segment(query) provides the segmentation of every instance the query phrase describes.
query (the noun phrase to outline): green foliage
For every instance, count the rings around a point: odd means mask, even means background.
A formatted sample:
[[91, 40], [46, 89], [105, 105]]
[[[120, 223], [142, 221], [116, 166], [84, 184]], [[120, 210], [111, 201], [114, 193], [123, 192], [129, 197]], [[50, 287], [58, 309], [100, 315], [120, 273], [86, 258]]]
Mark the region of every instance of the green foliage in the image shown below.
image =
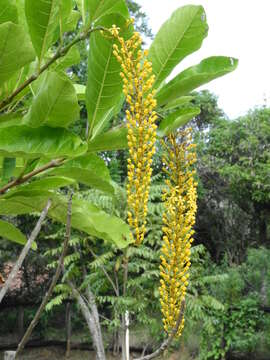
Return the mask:
[[[94, 155], [97, 151], [119, 150], [126, 147], [126, 128], [123, 120], [120, 127], [110, 128], [111, 118], [120, 111], [123, 103], [122, 88], [119, 74], [120, 66], [112, 55], [112, 41], [106, 30], [115, 24], [121, 28], [121, 35], [128, 39], [132, 29], [126, 26], [126, 21], [129, 17], [128, 8], [124, 0], [102, 2], [102, 6], [96, 1], [78, 1], [76, 7], [72, 1], [38, 0], [25, 0], [25, 8], [22, 2], [7, 1], [4, 6], [5, 16], [1, 18], [0, 31], [6, 45], [1, 54], [0, 77], [0, 110], [0, 154], [11, 161], [4, 160], [2, 186], [7, 185], [14, 176], [18, 176], [17, 165], [17, 158], [35, 159], [35, 163], [24, 161], [20, 177], [26, 175], [27, 171], [36, 170], [49, 159], [62, 159], [62, 165], [52, 171], [42, 172], [41, 176], [46, 177], [54, 174], [69, 177], [79, 183], [113, 193], [108, 174], [104, 176], [104, 168]], [[160, 85], [183, 58], [199, 48], [208, 31], [204, 10], [199, 6], [186, 6], [178, 9], [160, 30], [150, 49], [149, 57], [153, 64], [154, 72], [157, 76], [156, 87]], [[161, 122], [160, 135], [164, 136], [185, 123], [199, 112], [196, 108], [188, 110], [179, 108], [180, 104], [184, 104], [177, 94], [174, 105], [169, 104], [161, 114], [164, 118]], [[85, 91], [84, 84], [73, 82], [73, 67], [79, 60], [78, 52], [75, 46], [88, 37], [88, 31], [90, 35], [88, 55], [88, 78]], [[186, 94], [197, 85], [226, 73], [228, 69], [221, 72], [218, 60], [209, 66], [199, 65], [200, 80], [187, 80], [194, 85], [186, 89]], [[86, 103], [89, 126], [85, 130], [85, 135], [81, 136], [75, 133], [76, 128], [74, 124], [79, 118], [79, 99]], [[131, 12], [141, 18], [141, 26], [146, 32], [145, 17], [136, 3], [128, 2]], [[15, 211], [23, 213], [32, 207], [22, 205], [23, 209]], [[97, 28], [101, 26], [105, 28], [103, 35]], [[11, 213], [13, 205], [9, 202], [10, 207], [5, 211]], [[49, 193], [43, 193], [41, 204]], [[80, 12], [83, 24], [78, 24]], [[89, 151], [94, 154], [89, 157], [85, 155]], [[170, 44], [169, 52], [164, 47]], [[166, 84], [163, 92], [168, 93]], [[30, 196], [30, 191], [22, 197]], [[167, 100], [161, 103], [167, 106]], [[223, 57], [224, 64], [228, 59]], [[163, 59], [165, 53], [170, 54]], [[176, 25], [176, 20], [181, 26]]]

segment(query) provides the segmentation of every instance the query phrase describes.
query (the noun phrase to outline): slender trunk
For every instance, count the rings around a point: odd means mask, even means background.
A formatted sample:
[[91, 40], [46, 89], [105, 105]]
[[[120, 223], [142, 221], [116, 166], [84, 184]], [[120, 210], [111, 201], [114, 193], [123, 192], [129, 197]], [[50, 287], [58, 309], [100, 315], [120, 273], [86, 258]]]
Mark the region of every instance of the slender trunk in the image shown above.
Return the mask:
[[68, 358], [70, 357], [70, 353], [71, 337], [71, 304], [69, 301], [66, 305], [66, 340], [66, 353], [65, 357]]
[[77, 290], [72, 282], [67, 280], [68, 285], [71, 287], [73, 294], [77, 301], [87, 324], [88, 328], [92, 338], [94, 348], [96, 352], [96, 360], [106, 360], [106, 357], [101, 332], [97, 307], [93, 297], [89, 303], [90, 308], [89, 310], [88, 305], [84, 299]]
[[31, 248], [33, 243], [36, 239], [40, 232], [42, 224], [47, 215], [48, 212], [51, 205], [51, 200], [48, 200], [48, 201], [40, 216], [40, 217], [36, 225], [22, 251], [18, 259], [13, 268], [0, 292], [0, 305], [2, 301], [12, 282], [17, 275], [20, 269], [25, 258], [29, 252]]

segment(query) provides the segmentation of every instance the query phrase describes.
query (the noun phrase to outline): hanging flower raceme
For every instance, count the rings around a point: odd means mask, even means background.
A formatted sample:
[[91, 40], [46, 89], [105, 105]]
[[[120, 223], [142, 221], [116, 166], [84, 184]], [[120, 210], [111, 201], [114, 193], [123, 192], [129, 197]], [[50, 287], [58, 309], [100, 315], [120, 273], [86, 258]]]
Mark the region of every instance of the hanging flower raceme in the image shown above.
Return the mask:
[[176, 335], [180, 336], [184, 326], [183, 308], [185, 300], [186, 291], [188, 284], [191, 250], [190, 250], [194, 232], [192, 228], [195, 222], [195, 216], [197, 208], [196, 202], [197, 198], [196, 188], [197, 184], [194, 179], [195, 170], [193, 169], [193, 165], [196, 160], [196, 155], [194, 151], [195, 146], [191, 141], [191, 129], [189, 129], [179, 132], [179, 137], [172, 133], [164, 143], [165, 153], [163, 161], [164, 166], [163, 170], [168, 176], [163, 194], [163, 198], [165, 209], [163, 216], [163, 245], [161, 250], [160, 281], [160, 296], [161, 308], [163, 316], [164, 329], [169, 334], [175, 329], [178, 319], [181, 319]]
[[146, 224], [147, 208], [152, 170], [152, 158], [155, 152], [156, 130], [157, 127], [155, 123], [157, 116], [154, 110], [156, 106], [156, 101], [154, 98], [154, 91], [152, 88], [155, 78], [152, 72], [152, 68], [151, 64], [147, 59], [147, 51], [142, 52], [141, 47], [142, 40], [139, 33], [135, 31], [131, 38], [125, 41], [119, 34], [119, 29], [114, 25], [111, 30], [112, 35], [117, 39], [120, 45], [114, 44], [114, 49], [113, 53], [121, 65], [122, 70], [120, 74], [123, 81], [123, 91], [126, 97], [128, 108], [126, 111], [126, 117], [128, 132], [127, 136], [129, 149], [128, 168], [127, 198], [128, 204], [128, 221], [132, 230], [132, 234], [135, 244], [138, 245], [143, 241], [146, 228]]

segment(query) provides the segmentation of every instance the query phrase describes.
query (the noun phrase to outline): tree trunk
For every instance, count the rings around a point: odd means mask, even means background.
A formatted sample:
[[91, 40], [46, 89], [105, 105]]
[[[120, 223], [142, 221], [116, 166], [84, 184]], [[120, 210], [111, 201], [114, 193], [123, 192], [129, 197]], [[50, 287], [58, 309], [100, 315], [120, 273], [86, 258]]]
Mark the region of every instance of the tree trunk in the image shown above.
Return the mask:
[[97, 307], [92, 293], [88, 291], [88, 297], [91, 296], [91, 303], [89, 299], [90, 310], [87, 305], [87, 304], [74, 285], [71, 281], [67, 281], [68, 285], [72, 288], [72, 292], [78, 303], [81, 311], [85, 319], [90, 333], [92, 338], [94, 348], [96, 352], [96, 360], [106, 360], [105, 352], [104, 347], [101, 331]]
[[65, 318], [66, 324], [66, 353], [65, 357], [68, 358], [70, 357], [70, 353], [71, 337], [71, 304], [69, 301], [66, 305], [66, 320]]

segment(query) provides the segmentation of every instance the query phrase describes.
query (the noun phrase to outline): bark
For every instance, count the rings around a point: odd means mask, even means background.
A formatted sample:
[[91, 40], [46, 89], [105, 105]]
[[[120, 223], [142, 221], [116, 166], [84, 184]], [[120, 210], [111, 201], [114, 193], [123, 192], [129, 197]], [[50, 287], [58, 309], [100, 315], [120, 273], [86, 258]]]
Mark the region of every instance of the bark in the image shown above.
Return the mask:
[[70, 357], [71, 343], [71, 304], [69, 301], [66, 305], [66, 353], [65, 357], [68, 358]]
[[104, 346], [101, 334], [100, 324], [98, 318], [98, 313], [97, 308], [95, 303], [93, 303], [93, 299], [91, 299], [92, 305], [89, 300], [90, 310], [88, 307], [87, 303], [71, 281], [67, 280], [68, 285], [71, 287], [73, 295], [76, 299], [79, 305], [81, 311], [85, 319], [90, 333], [92, 337], [93, 344], [96, 354], [96, 360], [106, 360]]
[[43, 222], [47, 215], [49, 209], [51, 205], [51, 201], [49, 199], [47, 203], [47, 204], [43, 210], [37, 223], [29, 238], [22, 251], [8, 278], [5, 283], [0, 292], [0, 305], [2, 301], [11, 284], [13, 280], [17, 275], [19, 270], [20, 269], [25, 258], [30, 250], [33, 243], [39, 234]]

